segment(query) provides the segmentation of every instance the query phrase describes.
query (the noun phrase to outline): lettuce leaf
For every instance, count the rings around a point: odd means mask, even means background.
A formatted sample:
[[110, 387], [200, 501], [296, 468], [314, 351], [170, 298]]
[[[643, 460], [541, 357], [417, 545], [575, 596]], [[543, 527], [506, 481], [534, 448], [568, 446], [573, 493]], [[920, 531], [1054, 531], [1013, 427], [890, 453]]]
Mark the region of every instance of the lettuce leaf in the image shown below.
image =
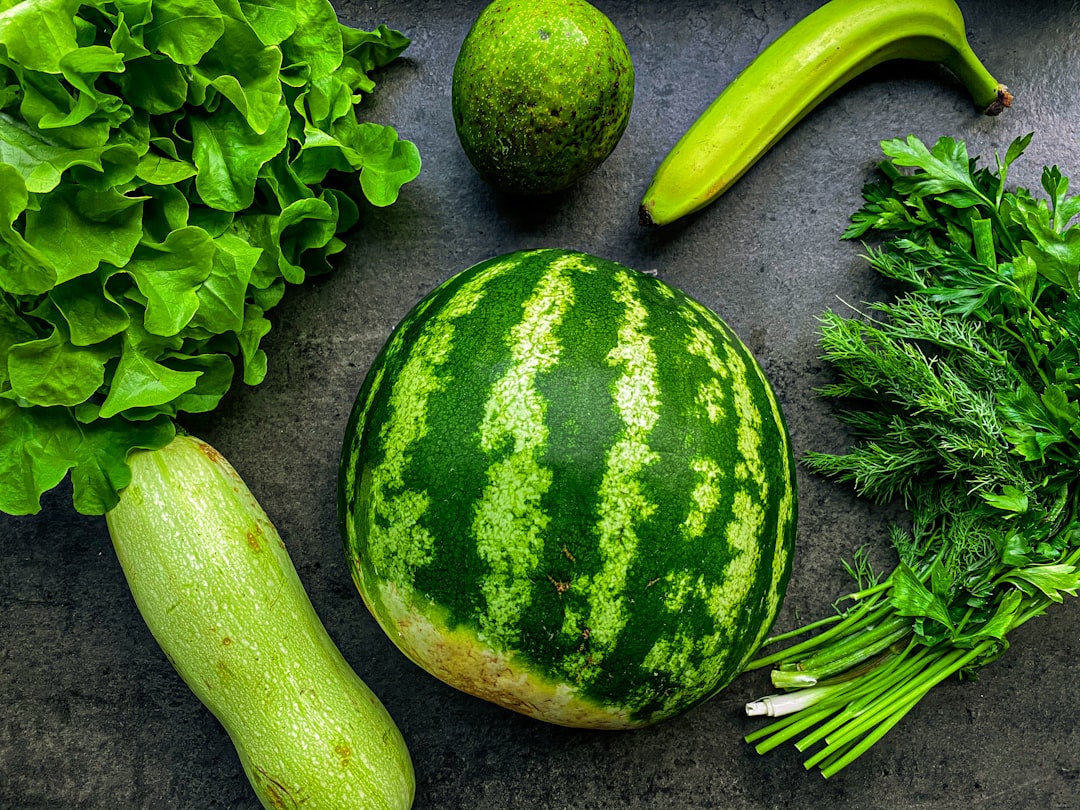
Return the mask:
[[43, 494], [70, 476], [75, 509], [97, 515], [111, 508], [129, 479], [126, 458], [133, 449], [161, 447], [175, 435], [177, 417], [213, 410], [236, 381], [257, 385], [266, 375], [267, 357], [259, 345], [271, 327], [267, 315], [289, 285], [327, 270], [364, 205], [389, 206], [421, 169], [418, 150], [390, 127], [358, 118], [358, 104], [374, 89], [373, 72], [401, 55], [410, 40], [385, 26], [365, 32], [341, 24], [328, 0], [0, 0], [0, 510], [14, 515], [39, 512]]

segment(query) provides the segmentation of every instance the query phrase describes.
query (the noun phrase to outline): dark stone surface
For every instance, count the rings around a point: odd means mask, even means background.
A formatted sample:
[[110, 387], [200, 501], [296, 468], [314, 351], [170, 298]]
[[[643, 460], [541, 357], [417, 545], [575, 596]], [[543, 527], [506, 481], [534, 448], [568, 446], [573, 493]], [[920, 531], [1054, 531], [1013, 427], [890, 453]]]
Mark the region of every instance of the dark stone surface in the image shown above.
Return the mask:
[[[946, 808], [1063, 808], [1080, 806], [1080, 708], [1072, 655], [1080, 642], [1080, 610], [1071, 600], [1015, 633], [1011, 650], [973, 681], [951, 681], [933, 691], [863, 759], [830, 781], [803, 770], [799, 753], [789, 746], [760, 757], [741, 738], [756, 725], [742, 716], [743, 703], [767, 691], [764, 673], [744, 675], [713, 701], [660, 726], [631, 733], [586, 732], [546, 726], [453, 691], [404, 660], [366, 613], [343, 562], [335, 521], [335, 472], [345, 420], [368, 364], [395, 323], [424, 294], [459, 269], [497, 253], [532, 246], [577, 247], [657, 274], [719, 311], [758, 356], [782, 398], [797, 451], [840, 448], [844, 437], [813, 389], [827, 378], [815, 345], [816, 318], [824, 309], [873, 299], [881, 294], [852, 244], [837, 240], [877, 159], [879, 140], [914, 133], [925, 139], [955, 135], [986, 159], [1028, 130], [1037, 135], [1011, 179], [1035, 188], [1044, 162], [1080, 177], [1080, 6], [1054, 0], [962, 0], [974, 49], [1017, 96], [1014, 108], [996, 120], [978, 116], [958, 82], [936, 67], [903, 63], [882, 66], [838, 92], [777, 145], [732, 191], [704, 212], [658, 232], [637, 226], [636, 205], [660, 159], [712, 98], [761, 47], [818, 4], [809, 0], [606, 0], [598, 4], [623, 32], [637, 67], [637, 97], [629, 128], [612, 157], [582, 183], [554, 199], [523, 203], [490, 191], [475, 174], [458, 145], [449, 112], [453, 58], [482, 2], [339, 2], [342, 19], [361, 28], [387, 23], [414, 38], [403, 60], [380, 73], [378, 89], [363, 109], [372, 120], [392, 123], [421, 149], [425, 170], [391, 209], [366, 211], [335, 272], [285, 296], [266, 342], [271, 368], [264, 386], [236, 392], [215, 414], [184, 423], [228, 456], [277, 524], [323, 621], [357, 671], [389, 707], [410, 746], [418, 775], [417, 808]], [[0, 517], [0, 806], [3, 810], [153, 808], [248, 810], [257, 806], [229, 740], [211, 714], [189, 693], [152, 640], [127, 591], [102, 519], [76, 515], [63, 488], [48, 497], [38, 517]], [[839, 561], [867, 542], [882, 566], [891, 562], [884, 535], [890, 513], [855, 500], [845, 488], [800, 474], [800, 540], [793, 579], [778, 627], [823, 615], [849, 584]]]

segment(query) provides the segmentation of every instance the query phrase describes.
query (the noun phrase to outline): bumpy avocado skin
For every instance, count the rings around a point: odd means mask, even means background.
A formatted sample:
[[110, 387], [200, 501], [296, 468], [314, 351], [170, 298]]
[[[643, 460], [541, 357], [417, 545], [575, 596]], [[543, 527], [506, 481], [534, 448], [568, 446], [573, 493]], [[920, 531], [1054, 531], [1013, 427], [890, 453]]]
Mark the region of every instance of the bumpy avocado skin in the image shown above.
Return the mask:
[[605, 15], [585, 0], [495, 0], [481, 12], [464, 40], [453, 71], [452, 110], [458, 135], [465, 152], [480, 175], [495, 188], [515, 194], [534, 195], [564, 190], [604, 161], [611, 154], [627, 126], [634, 96], [634, 68], [622, 35]]

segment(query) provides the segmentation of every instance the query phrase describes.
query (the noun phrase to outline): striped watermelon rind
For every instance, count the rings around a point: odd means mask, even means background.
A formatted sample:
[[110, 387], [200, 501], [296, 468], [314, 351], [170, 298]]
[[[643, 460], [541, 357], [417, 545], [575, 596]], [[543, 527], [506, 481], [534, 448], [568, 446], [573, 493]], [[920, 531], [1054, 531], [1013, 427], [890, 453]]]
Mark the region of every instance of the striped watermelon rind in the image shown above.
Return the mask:
[[577, 727], [626, 728], [648, 725], [686, 710], [716, 694], [740, 672], [771, 629], [790, 575], [797, 514], [793, 456], [782, 410], [764, 373], [750, 352], [713, 311], [656, 278], [587, 254], [559, 249], [511, 253], [474, 265], [436, 288], [402, 320], [366, 374], [347, 427], [340, 468], [339, 507], [345, 549], [355, 583], [371, 613], [398, 647], [419, 666], [462, 690], [548, 722]]

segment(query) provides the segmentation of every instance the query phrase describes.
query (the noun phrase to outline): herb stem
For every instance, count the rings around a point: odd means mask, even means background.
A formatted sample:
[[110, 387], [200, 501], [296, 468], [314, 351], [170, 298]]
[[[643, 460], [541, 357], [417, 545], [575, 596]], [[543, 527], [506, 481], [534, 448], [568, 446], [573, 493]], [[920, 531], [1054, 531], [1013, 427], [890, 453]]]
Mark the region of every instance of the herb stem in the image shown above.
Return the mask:
[[[747, 665], [746, 670], [752, 670], [774, 665], [782, 661], [800, 660], [797, 658], [805, 651], [827, 646], [832, 640], [879, 621], [889, 614], [890, 608], [887, 604], [871, 609], [875, 606], [871, 603], [865, 605], [861, 604], [829, 629], [798, 644], [793, 645], [768, 656], [755, 659]], [[806, 629], [803, 629], [786, 636], [799, 635]]]
[[884, 501], [895, 499], [908, 511], [908, 526], [889, 531], [899, 563], [883, 580], [869, 572], [862, 555], [847, 569], [861, 585], [842, 613], [768, 640], [794, 644], [758, 655], [749, 668], [771, 666], [773, 685], [788, 692], [771, 700], [772, 713], [793, 712], [746, 736], [762, 752], [787, 739], [810, 754], [804, 764], [831, 777], [862, 756], [942, 680], [977, 671], [1008, 649], [1007, 634], [1080, 589], [1080, 295], [1072, 246], [1079, 242], [1080, 197], [1067, 197], [1068, 182], [1055, 167], [1044, 169], [1042, 187], [1052, 199], [1039, 201], [1029, 190], [1005, 191], [1006, 171], [1030, 143], [1031, 135], [1014, 140], [994, 171], [977, 169], [963, 142], [943, 137], [930, 149], [913, 136], [884, 142], [883, 182], [869, 185], [844, 237], [852, 239], [877, 231], [882, 246], [867, 246], [867, 262], [883, 277], [908, 287], [892, 301], [869, 305], [876, 317], [827, 314], [822, 318], [822, 354], [838, 375], [821, 393], [855, 405], [840, 416], [856, 436], [853, 448], [842, 454], [810, 453], [805, 461], [812, 471], [852, 484], [859, 494]]
[[[814, 656], [799, 661], [795, 673], [802, 676], [808, 685], [812, 685], [844, 672], [888, 649], [898, 642], [911, 635], [911, 624], [909, 619], [898, 616], [878, 626], [854, 635]], [[772, 673], [772, 684], [778, 688], [788, 688], [795, 683], [786, 669], [775, 669]]]

